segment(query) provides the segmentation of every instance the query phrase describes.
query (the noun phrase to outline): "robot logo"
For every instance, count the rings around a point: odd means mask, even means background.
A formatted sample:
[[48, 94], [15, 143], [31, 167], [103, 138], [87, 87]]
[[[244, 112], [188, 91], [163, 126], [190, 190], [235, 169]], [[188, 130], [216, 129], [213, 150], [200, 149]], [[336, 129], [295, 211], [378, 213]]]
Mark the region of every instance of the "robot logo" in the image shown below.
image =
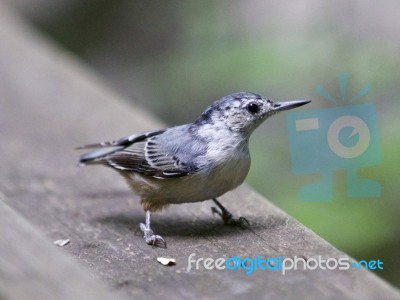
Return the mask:
[[[357, 172], [358, 168], [376, 165], [381, 162], [381, 156], [379, 140], [379, 132], [376, 119], [376, 111], [374, 103], [356, 104], [351, 103], [371, 91], [371, 85], [366, 85], [354, 96], [346, 101], [347, 74], [340, 74], [341, 105], [330, 108], [288, 113], [286, 121], [289, 132], [289, 140], [293, 172], [297, 175], [321, 173], [323, 180], [319, 183], [309, 184], [302, 187], [299, 193], [301, 201], [333, 201], [332, 178], [333, 172], [337, 170], [347, 170], [347, 196], [352, 197], [379, 197], [381, 193], [381, 185], [373, 180], [359, 178]], [[331, 102], [339, 102], [329, 92], [319, 85], [316, 90], [319, 95]]]

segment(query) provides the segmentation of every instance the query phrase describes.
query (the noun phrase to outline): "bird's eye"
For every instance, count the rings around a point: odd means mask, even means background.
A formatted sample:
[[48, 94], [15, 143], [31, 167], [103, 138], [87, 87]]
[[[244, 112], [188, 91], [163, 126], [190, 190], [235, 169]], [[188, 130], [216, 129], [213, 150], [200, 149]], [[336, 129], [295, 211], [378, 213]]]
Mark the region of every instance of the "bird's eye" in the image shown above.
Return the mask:
[[251, 103], [247, 106], [247, 110], [252, 114], [255, 114], [259, 112], [260, 108], [261, 107], [257, 104], [255, 103]]

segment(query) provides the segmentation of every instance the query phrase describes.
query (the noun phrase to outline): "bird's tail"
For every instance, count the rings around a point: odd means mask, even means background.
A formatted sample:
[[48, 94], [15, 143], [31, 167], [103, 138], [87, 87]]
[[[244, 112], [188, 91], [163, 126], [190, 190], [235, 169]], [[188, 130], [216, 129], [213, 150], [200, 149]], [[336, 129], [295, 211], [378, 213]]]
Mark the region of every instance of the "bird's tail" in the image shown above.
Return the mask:
[[94, 148], [95, 150], [85, 153], [80, 156], [78, 166], [82, 166], [88, 164], [102, 163], [102, 160], [107, 156], [117, 151], [121, 150], [125, 148], [124, 146], [112, 146], [111, 143], [101, 143], [97, 144], [92, 144], [76, 148], [76, 150], [87, 149], [92, 149]]

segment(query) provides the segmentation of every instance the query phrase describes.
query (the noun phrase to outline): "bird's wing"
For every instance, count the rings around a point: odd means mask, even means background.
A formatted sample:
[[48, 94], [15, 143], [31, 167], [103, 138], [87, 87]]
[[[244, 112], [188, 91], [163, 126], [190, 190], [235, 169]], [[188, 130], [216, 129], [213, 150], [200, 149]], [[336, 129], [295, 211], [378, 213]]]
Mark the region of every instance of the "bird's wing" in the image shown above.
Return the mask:
[[[205, 145], [201, 145], [195, 138], [190, 136], [185, 126], [180, 126], [168, 130], [149, 133], [123, 138], [116, 142], [99, 144], [103, 147], [110, 148], [110, 152], [97, 159], [97, 162], [106, 164], [118, 170], [138, 172], [137, 173], [158, 178], [171, 178], [180, 177], [195, 173], [202, 167], [200, 156], [205, 154]], [[196, 151], [193, 156], [193, 144], [195, 144]], [[97, 147], [93, 145], [88, 145], [91, 147]], [[101, 149], [90, 152], [100, 151]]]
[[124, 149], [135, 143], [141, 142], [146, 140], [146, 139], [163, 133], [166, 130], [158, 130], [160, 131], [144, 132], [146, 133], [136, 134], [124, 137], [118, 140], [85, 145], [86, 146], [77, 147], [76, 150], [87, 149], [95, 149], [80, 156], [80, 161], [78, 162], [82, 165], [87, 164], [102, 163], [106, 163], [105, 158], [113, 153]]
[[108, 141], [99, 143], [90, 144], [82, 146], [76, 148], [76, 150], [87, 149], [96, 148], [115, 147], [119, 147], [121, 146], [126, 147], [134, 143], [142, 141], [148, 138], [153, 136], [158, 135], [166, 131], [165, 129], [162, 130], [154, 131], [137, 134], [135, 134], [121, 138], [122, 139], [112, 141]]

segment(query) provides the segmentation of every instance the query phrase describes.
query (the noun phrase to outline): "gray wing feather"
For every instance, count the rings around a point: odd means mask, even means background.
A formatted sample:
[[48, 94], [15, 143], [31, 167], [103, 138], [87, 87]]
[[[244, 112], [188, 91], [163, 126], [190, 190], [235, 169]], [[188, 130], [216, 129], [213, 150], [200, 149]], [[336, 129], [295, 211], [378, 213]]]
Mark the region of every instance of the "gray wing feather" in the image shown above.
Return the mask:
[[109, 141], [98, 143], [90, 144], [83, 146], [81, 146], [74, 149], [78, 150], [84, 149], [99, 148], [118, 146], [124, 146], [126, 147], [136, 142], [142, 141], [148, 138], [153, 136], [158, 135], [166, 131], [165, 129], [161, 130], [143, 133], [139, 134], [135, 134], [121, 138], [121, 139], [113, 141]]
[[[188, 131], [188, 125], [183, 125], [160, 131], [147, 133], [123, 138], [116, 142], [107, 143], [101, 143], [102, 147], [121, 147], [123, 148], [114, 149], [105, 155], [96, 158], [96, 162], [108, 165], [118, 170], [131, 171], [158, 178], [171, 178], [180, 177], [195, 173], [204, 166], [204, 159], [206, 151], [206, 144]], [[94, 156], [96, 150], [85, 155], [89, 157]]]

